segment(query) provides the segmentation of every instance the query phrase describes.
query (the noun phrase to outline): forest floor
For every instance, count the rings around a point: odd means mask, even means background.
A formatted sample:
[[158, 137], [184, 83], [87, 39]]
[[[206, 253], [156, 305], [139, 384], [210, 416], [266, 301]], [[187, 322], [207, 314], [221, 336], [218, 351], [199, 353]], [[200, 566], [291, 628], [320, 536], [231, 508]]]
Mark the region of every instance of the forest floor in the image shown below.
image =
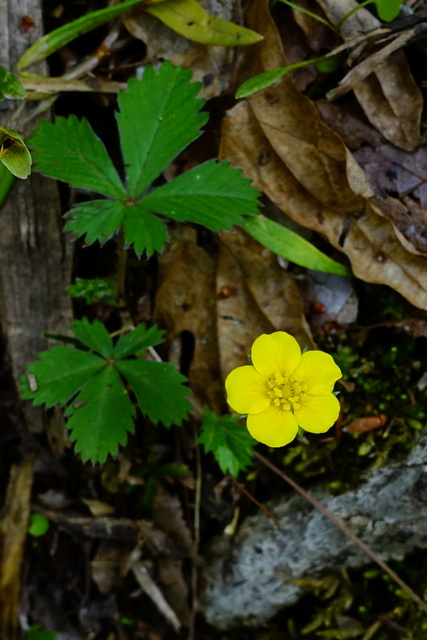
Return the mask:
[[[378, 21], [375, 8], [362, 9], [336, 28], [352, 3], [340, 0], [300, 0], [297, 4], [323, 20], [277, 1], [269, 12], [268, 2], [256, 1], [235, 11], [224, 2], [224, 15], [265, 36], [261, 42], [242, 48], [191, 43], [153, 17], [137, 10], [70, 43], [50, 57], [52, 77], [68, 72], [114, 31], [111, 46], [89, 73], [93, 80], [126, 83], [140, 67], [168, 60], [191, 70], [201, 84], [209, 119], [202, 136], [166, 168], [163, 183], [213, 157], [240, 167], [262, 193], [262, 214], [305, 238], [330, 259], [348, 269], [348, 276], [311, 269], [292, 252], [278, 256], [240, 229], [215, 233], [197, 225], [168, 221], [169, 240], [164, 250], [148, 259], [129, 251], [123, 278], [118, 241], [86, 246], [81, 239], [75, 242], [73, 278], [119, 283], [120, 299], [74, 297], [74, 317], [102, 321], [111, 334], [127, 323], [159, 325], [168, 340], [157, 350], [162, 360], [174, 363], [190, 382], [193, 409], [185, 426], [155, 427], [139, 413], [133, 433], [117, 455], [102, 464], [83, 463], [69, 443], [54, 443], [43, 434], [21, 435], [16, 425], [20, 406], [8, 368], [2, 368], [2, 447], [1, 494], [10, 518], [12, 500], [30, 501], [33, 520], [15, 518], [13, 535], [28, 531], [22, 566], [20, 620], [28, 640], [172, 640], [277, 640], [427, 638], [427, 617], [378, 567], [305, 580], [303, 600], [261, 628], [220, 631], [210, 626], [196, 608], [203, 585], [203, 555], [214, 535], [235, 535], [241, 522], [269, 499], [290, 489], [257, 458], [236, 477], [222, 472], [215, 458], [197, 443], [204, 405], [220, 416], [228, 413], [223, 382], [228, 372], [244, 362], [256, 337], [279, 330], [290, 332], [302, 346], [332, 353], [344, 376], [337, 385], [342, 412], [333, 428], [324, 435], [301, 434], [287, 448], [271, 449], [258, 444], [259, 451], [306, 489], [321, 479], [335, 495], [355, 487], [364, 471], [408, 454], [427, 421], [427, 189], [424, 100], [427, 62], [425, 36], [419, 36], [427, 18], [423, 3], [407, 2], [407, 11], [390, 23]], [[116, 93], [61, 92], [53, 107], [55, 115], [86, 117], [116, 162], [120, 164], [115, 119]], [[297, 69], [266, 89], [238, 102], [234, 96], [240, 84], [262, 71], [323, 56], [335, 50], [333, 67], [313, 64]], [[419, 552], [391, 566], [422, 598], [427, 591], [425, 556]], [[45, 2], [45, 32], [72, 22], [89, 10], [85, 3], [68, 0], [59, 4]], [[64, 213], [88, 196], [61, 183]], [[20, 463], [32, 451], [18, 478], [10, 477], [10, 466]], [[91, 11], [105, 7], [102, 1], [90, 3]]]

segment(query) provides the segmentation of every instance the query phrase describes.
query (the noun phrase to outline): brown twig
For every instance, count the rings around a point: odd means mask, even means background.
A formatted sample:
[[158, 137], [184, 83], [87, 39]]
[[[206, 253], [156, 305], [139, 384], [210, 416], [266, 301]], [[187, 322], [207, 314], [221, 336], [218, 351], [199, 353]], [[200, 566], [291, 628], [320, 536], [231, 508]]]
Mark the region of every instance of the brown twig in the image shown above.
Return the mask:
[[253, 502], [256, 504], [258, 508], [262, 510], [275, 524], [278, 528], [282, 528], [280, 523], [277, 517], [254, 497], [245, 487], [244, 485], [240, 483], [233, 477], [231, 478], [240, 491]]
[[268, 467], [281, 478], [310, 503], [330, 520], [365, 553], [386, 573], [395, 581], [422, 610], [427, 613], [427, 605], [399, 576], [382, 560], [378, 556], [378, 555], [350, 530], [342, 520], [334, 515], [299, 485], [266, 458], [256, 451], [253, 453], [264, 465]]
[[[196, 468], [195, 494], [194, 499], [194, 517], [193, 526], [194, 530], [193, 535], [196, 555], [197, 554], [200, 540], [200, 511], [201, 501], [202, 479], [202, 468], [200, 450], [196, 430], [194, 429], [195, 448]], [[195, 618], [198, 606], [198, 568], [196, 560], [193, 558], [191, 572], [191, 608], [188, 635], [186, 640], [194, 640], [195, 624]]]

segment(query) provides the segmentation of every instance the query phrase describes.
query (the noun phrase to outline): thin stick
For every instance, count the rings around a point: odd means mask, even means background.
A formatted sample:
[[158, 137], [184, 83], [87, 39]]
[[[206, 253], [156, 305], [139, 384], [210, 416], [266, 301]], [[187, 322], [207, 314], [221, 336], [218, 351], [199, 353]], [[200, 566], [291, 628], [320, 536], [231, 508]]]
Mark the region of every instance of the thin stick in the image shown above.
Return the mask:
[[359, 538], [349, 529], [341, 519], [335, 516], [320, 503], [293, 480], [284, 473], [266, 458], [254, 450], [254, 455], [265, 465], [280, 477], [330, 520], [348, 537], [357, 545], [398, 584], [423, 611], [427, 613], [427, 605], [404, 581]]
[[[198, 553], [200, 538], [200, 511], [202, 496], [202, 467], [200, 449], [198, 442], [196, 430], [193, 428], [195, 443], [196, 473], [194, 504], [194, 522], [193, 520], [195, 552]], [[196, 559], [193, 557], [191, 571], [191, 608], [189, 626], [187, 640], [194, 640], [195, 626], [195, 618], [198, 606], [198, 568]]]
[[238, 482], [233, 476], [232, 479], [239, 490], [253, 502], [273, 521], [278, 528], [282, 528], [280, 522], [276, 516], [262, 504], [247, 490], [243, 484]]

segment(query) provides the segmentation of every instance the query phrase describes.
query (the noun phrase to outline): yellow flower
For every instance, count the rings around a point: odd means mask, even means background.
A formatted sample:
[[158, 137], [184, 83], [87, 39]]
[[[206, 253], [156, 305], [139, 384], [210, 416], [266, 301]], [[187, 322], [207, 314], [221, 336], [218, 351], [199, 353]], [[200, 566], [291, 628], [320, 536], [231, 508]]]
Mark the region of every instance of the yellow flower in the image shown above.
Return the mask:
[[330, 355], [318, 350], [301, 353], [298, 343], [289, 333], [279, 331], [268, 335], [264, 334], [258, 337], [253, 344], [251, 352], [252, 365], [241, 366], [231, 371], [225, 382], [228, 403], [237, 413], [248, 414], [247, 427], [251, 435], [258, 441], [271, 447], [281, 447], [295, 439], [299, 426], [312, 433], [323, 433], [331, 427], [338, 417], [340, 406], [336, 396], [332, 393], [334, 384], [342, 375], [340, 370]]

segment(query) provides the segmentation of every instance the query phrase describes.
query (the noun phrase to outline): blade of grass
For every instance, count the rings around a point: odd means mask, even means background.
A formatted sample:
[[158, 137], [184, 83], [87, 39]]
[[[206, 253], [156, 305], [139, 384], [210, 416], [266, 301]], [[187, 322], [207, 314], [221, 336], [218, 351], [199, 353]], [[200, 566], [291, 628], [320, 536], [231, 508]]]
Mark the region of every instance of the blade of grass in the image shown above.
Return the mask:
[[128, 11], [133, 7], [141, 3], [141, 0], [127, 0], [126, 2], [93, 12], [83, 16], [74, 21], [70, 22], [47, 34], [38, 40], [30, 47], [25, 52], [18, 62], [17, 67], [19, 73], [23, 73], [23, 69], [45, 58], [79, 36], [88, 32]]
[[[336, 27], [318, 15], [310, 11], [299, 5], [293, 3], [288, 0], [277, 0], [291, 7], [292, 8], [297, 10], [307, 15], [313, 19], [323, 24], [335, 32], [337, 31]], [[375, 0], [367, 0], [371, 2]]]

